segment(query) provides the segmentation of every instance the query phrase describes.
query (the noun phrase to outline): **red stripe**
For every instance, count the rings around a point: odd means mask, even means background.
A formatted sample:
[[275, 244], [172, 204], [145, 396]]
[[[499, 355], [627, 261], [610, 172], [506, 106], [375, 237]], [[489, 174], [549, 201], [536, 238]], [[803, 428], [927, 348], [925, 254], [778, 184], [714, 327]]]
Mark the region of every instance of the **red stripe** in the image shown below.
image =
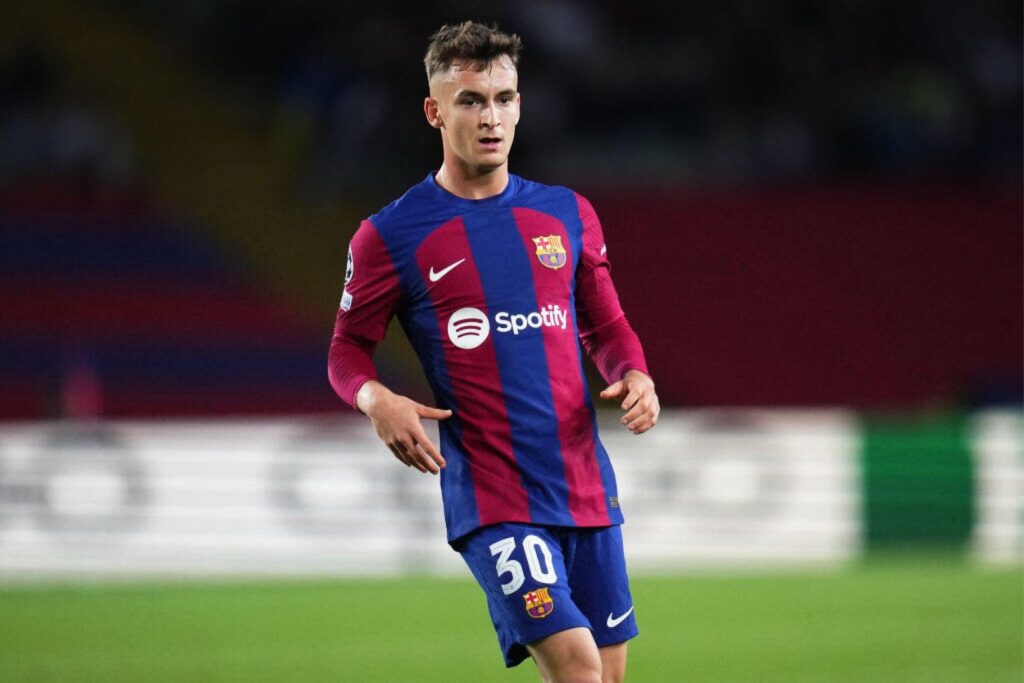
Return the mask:
[[53, 399], [52, 394], [53, 388], [41, 380], [22, 380], [0, 379], [0, 419], [6, 420], [27, 419], [39, 419], [53, 417]]
[[0, 193], [0, 208], [6, 217], [55, 218], [69, 218], [75, 221], [103, 219], [104, 223], [90, 226], [90, 230], [137, 230], [139, 221], [162, 221], [162, 211], [151, 199], [139, 193], [127, 192], [111, 188], [92, 188], [84, 190], [73, 183], [61, 182], [39, 182], [14, 188], [7, 188]]
[[110, 418], [132, 418], [216, 416], [220, 417], [265, 415], [270, 416], [323, 413], [327, 415], [337, 415], [337, 399], [329, 389], [321, 391], [269, 384], [261, 385], [246, 385], [233, 383], [229, 386], [196, 387], [161, 387], [156, 391], [151, 385], [128, 384], [107, 384], [102, 387], [103, 416]]
[[[275, 416], [311, 415], [317, 413], [333, 416], [337, 414], [337, 400], [329, 391], [317, 392], [308, 389], [273, 385], [237, 385], [210, 387], [161, 387], [157, 390], [150, 384], [119, 384], [107, 383], [102, 386], [102, 409], [99, 415], [105, 418], [158, 418], [181, 417], [244, 416], [266, 415]], [[57, 415], [51, 388], [40, 382], [3, 380], [0, 384], [0, 419], [9, 420], [53, 418]]]
[[45, 282], [26, 283], [17, 279], [0, 277], [0, 331], [7, 337], [86, 336], [91, 339], [125, 339], [184, 340], [192, 342], [231, 341], [242, 344], [254, 339], [260, 342], [294, 340], [300, 342], [317, 340], [315, 327], [284, 301], [240, 285], [224, 283], [165, 281], [120, 281], [113, 279], [85, 283], [63, 278], [47, 278]]
[[357, 392], [366, 381], [377, 379], [378, 375], [372, 360], [372, 354], [376, 344], [384, 338], [401, 294], [400, 280], [384, 241], [372, 221], [364, 220], [351, 241], [349, 249], [352, 268], [343, 290], [341, 305], [337, 312], [328, 358], [328, 374], [331, 385], [340, 398], [355, 408]]
[[377, 342], [384, 339], [388, 325], [397, 305], [401, 291], [399, 277], [383, 239], [371, 221], [365, 219], [351, 241], [350, 246], [353, 257], [353, 273], [344, 290], [352, 297], [351, 308], [346, 311], [339, 308], [336, 320], [335, 333], [344, 332]]
[[[505, 521], [531, 521], [527, 496], [511, 445], [511, 433], [493, 341], [493, 331], [480, 346], [470, 349], [457, 348], [448, 335], [448, 321], [458, 309], [486, 301], [479, 272], [474, 261], [462, 219], [456, 218], [433, 232], [417, 249], [417, 262], [437, 317], [441, 342], [462, 431], [462, 441], [467, 457], [481, 525]], [[441, 271], [461, 259], [466, 260], [433, 283], [429, 277], [430, 270]], [[489, 313], [485, 306], [479, 309], [489, 319]]]
[[[572, 328], [571, 305], [567, 295], [571, 291], [574, 268], [570, 238], [563, 223], [552, 216], [526, 208], [515, 208], [513, 214], [531, 261], [538, 308], [557, 304], [567, 315], [567, 329], [546, 326], [542, 328], [554, 408], [559, 426], [559, 437], [569, 498], [569, 510], [576, 524], [582, 526], [596, 526], [611, 524], [606, 505], [606, 494], [596, 456], [591, 415], [583, 400], [585, 390], [580, 365], [578, 342]], [[560, 235], [566, 258], [564, 265], [556, 269], [545, 266], [536, 255], [537, 247], [532, 238]]]

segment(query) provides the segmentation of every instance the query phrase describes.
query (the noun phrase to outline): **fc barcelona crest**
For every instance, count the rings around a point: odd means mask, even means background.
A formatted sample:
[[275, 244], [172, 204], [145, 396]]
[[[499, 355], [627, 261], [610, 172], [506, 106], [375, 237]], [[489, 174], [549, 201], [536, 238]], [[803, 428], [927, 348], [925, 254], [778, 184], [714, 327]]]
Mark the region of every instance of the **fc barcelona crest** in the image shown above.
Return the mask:
[[534, 618], [544, 618], [550, 614], [553, 610], [553, 599], [549, 594], [549, 588], [540, 588], [523, 595], [526, 610], [529, 615]]
[[549, 236], [535, 237], [532, 238], [536, 246], [536, 254], [541, 263], [545, 266], [554, 269], [558, 269], [565, 265], [567, 258], [567, 254], [559, 235], [547, 235]]

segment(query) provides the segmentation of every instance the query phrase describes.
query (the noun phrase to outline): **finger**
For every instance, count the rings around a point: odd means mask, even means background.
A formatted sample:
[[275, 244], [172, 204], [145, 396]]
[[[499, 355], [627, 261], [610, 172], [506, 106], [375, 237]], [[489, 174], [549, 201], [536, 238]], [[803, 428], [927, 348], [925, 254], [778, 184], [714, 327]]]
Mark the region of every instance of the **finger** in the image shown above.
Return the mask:
[[654, 417], [653, 411], [647, 406], [645, 401], [641, 401], [627, 415], [628, 421], [625, 417], [624, 419], [628, 428], [634, 428], [640, 421], [649, 420]]
[[623, 410], [629, 410], [638, 404], [643, 395], [642, 390], [632, 388], [626, 396], [621, 406]]
[[648, 412], [649, 408], [647, 401], [641, 399], [635, 402], [629, 409], [622, 419], [622, 423], [627, 425], [632, 422], [638, 417]]
[[635, 435], [643, 434], [650, 429], [654, 425], [649, 421], [645, 421], [634, 428], [631, 428], [631, 432]]
[[411, 438], [407, 437], [401, 440], [401, 444], [408, 464], [422, 472], [428, 471], [420, 461], [419, 452], [414, 441]]
[[631, 431], [637, 434], [645, 432], [654, 427], [657, 422], [657, 411], [647, 411], [646, 413], [630, 423], [628, 427]]
[[[415, 466], [423, 472], [428, 472], [432, 474], [437, 474], [440, 468], [426, 451], [421, 441], [417, 440], [413, 447], [412, 456], [415, 462]], [[425, 435], [421, 438], [426, 439]]]
[[415, 437], [417, 443], [425, 454], [428, 459], [428, 466], [432, 473], [436, 474], [439, 469], [445, 467], [446, 461], [422, 429]]
[[416, 450], [416, 458], [417, 466], [422, 472], [437, 475], [441, 471], [439, 467], [426, 452], [421, 445], [417, 445]]
[[442, 420], [452, 416], [452, 411], [448, 409], [442, 409], [416, 404], [417, 412], [421, 417], [437, 420]]
[[623, 381], [619, 380], [606, 388], [600, 392], [600, 397], [606, 399], [613, 399], [620, 395], [623, 389]]
[[633, 433], [641, 433], [648, 430], [652, 425], [652, 417], [649, 413], [645, 413], [629, 423], [627, 426]]
[[396, 444], [396, 450], [402, 462], [408, 467], [415, 468], [416, 465], [407, 448], [404, 444]]
[[400, 462], [408, 467], [410, 466], [406, 459], [398, 448], [390, 444], [386, 444], [389, 449], [393, 454]]

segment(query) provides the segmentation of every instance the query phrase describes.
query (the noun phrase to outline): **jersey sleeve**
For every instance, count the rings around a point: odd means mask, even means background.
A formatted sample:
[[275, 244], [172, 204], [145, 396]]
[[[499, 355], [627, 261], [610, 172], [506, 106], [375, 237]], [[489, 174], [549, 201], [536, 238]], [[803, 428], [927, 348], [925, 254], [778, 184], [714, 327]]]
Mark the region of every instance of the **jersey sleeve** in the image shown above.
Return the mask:
[[580, 218], [583, 226], [581, 259], [576, 274], [576, 311], [581, 343], [603, 377], [610, 383], [620, 380], [629, 369], [636, 369], [649, 374], [640, 342], [622, 310], [610, 273], [610, 265], [601, 225], [591, 204], [587, 199], [577, 194]]
[[328, 375], [332, 386], [341, 399], [355, 407], [355, 394], [365, 382], [378, 377], [371, 357], [377, 345], [383, 338], [400, 299], [399, 278], [385, 245], [373, 223], [367, 220], [362, 222], [349, 246], [344, 288], [336, 319], [328, 357]]

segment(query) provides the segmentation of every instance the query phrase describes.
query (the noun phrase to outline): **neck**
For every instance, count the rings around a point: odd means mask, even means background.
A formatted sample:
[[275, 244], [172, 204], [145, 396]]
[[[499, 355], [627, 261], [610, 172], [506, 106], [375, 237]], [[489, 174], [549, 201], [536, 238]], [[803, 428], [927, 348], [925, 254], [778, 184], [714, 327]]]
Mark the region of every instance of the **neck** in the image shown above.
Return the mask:
[[484, 199], [501, 193], [506, 188], [509, 178], [507, 164], [486, 171], [474, 172], [457, 164], [450, 163], [446, 160], [442, 165], [435, 177], [437, 184], [449, 192], [461, 198], [468, 199]]

